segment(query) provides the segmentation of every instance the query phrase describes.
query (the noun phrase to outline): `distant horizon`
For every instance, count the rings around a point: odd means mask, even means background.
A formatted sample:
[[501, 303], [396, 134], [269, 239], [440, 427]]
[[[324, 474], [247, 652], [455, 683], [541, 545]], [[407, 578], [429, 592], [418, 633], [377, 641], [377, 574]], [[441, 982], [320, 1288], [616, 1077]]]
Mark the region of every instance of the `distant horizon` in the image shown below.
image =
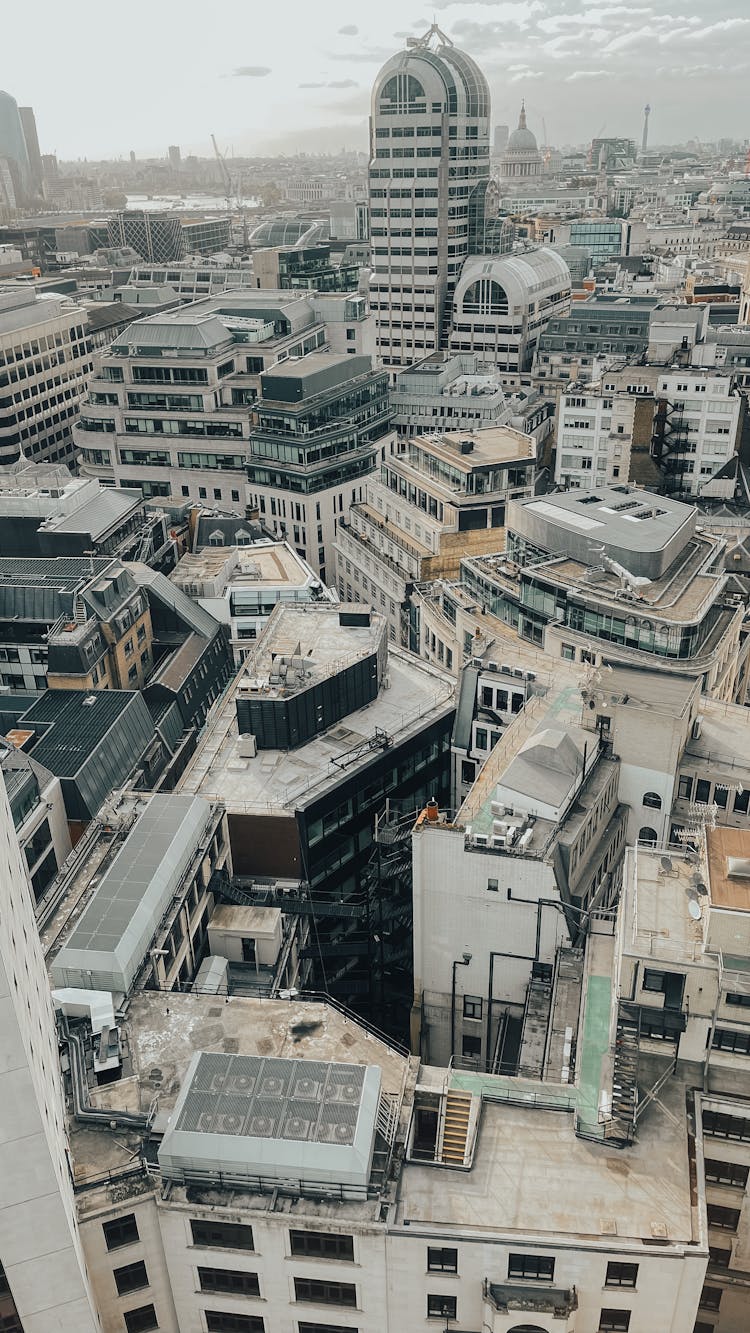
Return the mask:
[[[401, 0], [382, 0], [375, 10], [357, 0], [321, 0], [317, 7], [296, 6], [291, 31], [288, 11], [271, 6], [256, 15], [238, 0], [224, 0], [220, 22], [206, 23], [204, 9], [190, 0], [163, 0], [159, 6], [132, 0], [127, 26], [111, 47], [104, 40], [101, 13], [90, 0], [69, 0], [67, 30], [73, 34], [67, 53], [64, 34], [44, 48], [28, 42], [28, 16], [17, 6], [4, 15], [4, 49], [13, 54], [13, 67], [0, 72], [5, 91], [35, 111], [41, 150], [69, 163], [119, 160], [129, 155], [160, 159], [170, 144], [179, 143], [184, 153], [211, 157], [211, 132], [229, 155], [259, 157], [366, 151], [370, 90], [380, 66], [430, 25], [417, 11], [405, 20]], [[734, 126], [746, 101], [750, 56], [750, 20], [744, 0], [714, 0], [709, 18], [690, 0], [504, 0], [432, 0], [437, 20], [452, 41], [479, 63], [492, 92], [492, 124], [515, 125], [522, 96], [535, 137], [559, 146], [584, 144], [603, 134], [640, 140], [644, 104], [651, 103], [651, 140], [663, 146], [738, 138]]]

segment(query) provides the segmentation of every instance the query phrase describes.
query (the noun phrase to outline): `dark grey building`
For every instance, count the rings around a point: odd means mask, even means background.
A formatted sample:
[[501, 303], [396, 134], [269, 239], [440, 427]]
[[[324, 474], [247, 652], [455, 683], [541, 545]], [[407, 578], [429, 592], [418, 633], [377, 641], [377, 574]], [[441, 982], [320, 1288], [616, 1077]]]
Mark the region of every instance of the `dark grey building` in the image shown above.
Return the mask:
[[76, 690], [48, 690], [17, 719], [17, 729], [32, 733], [25, 747], [30, 756], [60, 779], [68, 820], [75, 824], [85, 824], [93, 818], [110, 792], [123, 784], [147, 757], [147, 752], [164, 746], [156, 735], [153, 720], [142, 696], [137, 692], [113, 690], [99, 691], [90, 694]]

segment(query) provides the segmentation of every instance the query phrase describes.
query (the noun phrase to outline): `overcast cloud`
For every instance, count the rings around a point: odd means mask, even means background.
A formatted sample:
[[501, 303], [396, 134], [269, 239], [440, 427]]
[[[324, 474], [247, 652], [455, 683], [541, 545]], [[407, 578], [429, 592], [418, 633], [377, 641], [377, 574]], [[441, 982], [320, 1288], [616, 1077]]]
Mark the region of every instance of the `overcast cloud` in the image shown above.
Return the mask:
[[[169, 143], [208, 155], [212, 131], [223, 149], [240, 153], [366, 149], [370, 86], [380, 64], [428, 21], [420, 7], [409, 13], [402, 0], [318, 0], [314, 6], [295, 0], [289, 6], [229, 0], [209, 11], [195, 0], [130, 0], [126, 23], [119, 23], [92, 0], [69, 0], [54, 42], [30, 42], [27, 10], [17, 5], [3, 7], [0, 86], [36, 111], [42, 151], [56, 151], [61, 158], [164, 154]], [[529, 122], [541, 140], [543, 118], [549, 140], [560, 145], [584, 143], [599, 132], [640, 137], [643, 105], [651, 103], [651, 143], [746, 136], [747, 87], [750, 70], [750, 6], [747, 0], [632, 0], [451, 0], [433, 0], [430, 9], [451, 38], [476, 59], [488, 77], [493, 97], [493, 123], [515, 123], [521, 96], [526, 98]]]

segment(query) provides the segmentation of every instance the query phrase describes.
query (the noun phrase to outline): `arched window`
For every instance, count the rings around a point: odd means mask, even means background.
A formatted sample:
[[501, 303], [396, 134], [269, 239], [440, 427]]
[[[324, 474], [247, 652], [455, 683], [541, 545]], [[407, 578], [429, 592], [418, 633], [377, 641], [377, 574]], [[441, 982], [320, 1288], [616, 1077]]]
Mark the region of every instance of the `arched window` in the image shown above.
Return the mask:
[[658, 810], [662, 809], [662, 800], [658, 793], [651, 791], [644, 793], [642, 804], [646, 807]]
[[508, 299], [505, 290], [494, 280], [487, 278], [479, 278], [467, 288], [463, 298], [462, 308], [463, 314], [496, 315], [508, 313]]
[[425, 111], [426, 107], [424, 90], [419, 80], [410, 74], [399, 72], [391, 77], [382, 88], [380, 95], [380, 110], [386, 114], [401, 112]]
[[639, 842], [648, 844], [655, 845], [657, 841], [657, 833], [652, 827], [644, 826], [639, 830], [638, 839]]
[[510, 1328], [509, 1333], [546, 1333], [539, 1325], [522, 1324], [524, 1325], [515, 1325], [511, 1330]]

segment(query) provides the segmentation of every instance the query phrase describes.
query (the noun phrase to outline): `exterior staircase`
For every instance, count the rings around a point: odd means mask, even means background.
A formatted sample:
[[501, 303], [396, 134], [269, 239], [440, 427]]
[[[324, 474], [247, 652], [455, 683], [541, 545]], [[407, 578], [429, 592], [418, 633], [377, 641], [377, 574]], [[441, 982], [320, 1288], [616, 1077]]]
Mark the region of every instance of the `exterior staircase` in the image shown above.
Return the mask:
[[472, 1106], [472, 1094], [452, 1089], [446, 1093], [441, 1153], [440, 1160], [447, 1165], [465, 1166], [467, 1159]]
[[638, 1066], [640, 1027], [638, 1012], [631, 1012], [621, 1003], [618, 1010], [613, 1066], [612, 1093], [612, 1122], [607, 1136], [620, 1139], [628, 1143], [634, 1140], [638, 1094]]

